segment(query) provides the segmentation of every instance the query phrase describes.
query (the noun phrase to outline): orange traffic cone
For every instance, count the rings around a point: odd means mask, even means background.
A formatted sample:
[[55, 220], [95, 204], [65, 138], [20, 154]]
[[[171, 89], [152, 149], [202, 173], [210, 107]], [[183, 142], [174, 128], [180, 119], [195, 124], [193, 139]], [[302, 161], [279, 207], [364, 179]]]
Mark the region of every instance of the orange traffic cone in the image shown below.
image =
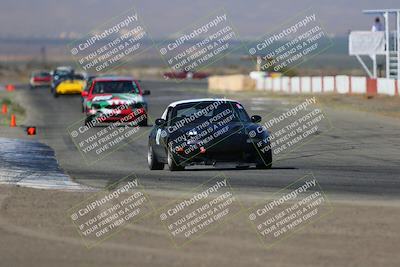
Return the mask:
[[3, 104], [2, 107], [2, 113], [5, 114], [8, 112], [7, 109], [7, 104]]
[[16, 127], [16, 117], [13, 113], [11, 116], [10, 128], [11, 127]]

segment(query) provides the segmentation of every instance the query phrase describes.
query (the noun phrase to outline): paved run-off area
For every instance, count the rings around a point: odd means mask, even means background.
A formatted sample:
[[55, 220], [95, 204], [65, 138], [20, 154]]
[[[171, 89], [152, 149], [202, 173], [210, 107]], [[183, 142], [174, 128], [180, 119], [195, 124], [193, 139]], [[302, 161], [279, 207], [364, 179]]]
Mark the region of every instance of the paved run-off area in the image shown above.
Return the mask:
[[56, 160], [54, 152], [51, 148], [37, 141], [5, 138], [0, 137], [1, 154], [0, 155], [0, 184], [11, 184], [19, 186], [31, 187], [41, 189], [53, 189], [72, 190], [76, 191], [83, 190], [88, 188], [72, 181], [69, 177], [62, 172]]
[[[229, 178], [230, 183], [244, 207], [249, 207], [306, 174], [313, 173], [332, 205], [332, 212], [268, 250], [261, 247], [254, 231], [249, 225], [247, 217], [240, 215], [180, 249], [174, 247], [158, 217], [153, 216], [127, 227], [121, 232], [90, 250], [86, 249], [67, 215], [67, 210], [92, 195], [92, 192], [68, 192], [57, 190], [42, 190], [4, 185], [0, 186], [0, 232], [2, 239], [0, 251], [3, 266], [20, 266], [24, 265], [45, 266], [68, 266], [75, 265], [90, 266], [267, 266], [397, 266], [400, 259], [397, 252], [400, 247], [400, 236], [397, 230], [400, 217], [400, 163], [399, 159], [400, 143], [400, 122], [396, 119], [352, 110], [325, 108], [333, 127], [330, 131], [319, 136], [278, 162], [269, 170], [238, 170], [231, 168], [213, 168], [193, 167], [184, 172], [172, 173], [168, 171], [149, 171], [146, 164], [147, 134], [92, 165], [86, 164], [67, 133], [66, 127], [82, 118], [79, 97], [61, 97], [54, 100], [46, 89], [32, 91], [20, 89], [19, 100], [27, 110], [27, 124], [39, 127], [37, 139], [53, 148], [62, 171], [73, 178], [74, 182], [98, 188], [102, 188], [131, 173], [135, 173], [146, 190], [156, 208], [201, 184], [221, 172]], [[149, 99], [150, 118], [158, 118], [168, 103], [176, 100], [207, 96], [203, 83], [144, 82], [144, 88], [153, 91]], [[255, 94], [247, 95], [227, 95], [241, 101], [249, 113], [267, 116], [271, 111], [286, 110], [292, 100]]]

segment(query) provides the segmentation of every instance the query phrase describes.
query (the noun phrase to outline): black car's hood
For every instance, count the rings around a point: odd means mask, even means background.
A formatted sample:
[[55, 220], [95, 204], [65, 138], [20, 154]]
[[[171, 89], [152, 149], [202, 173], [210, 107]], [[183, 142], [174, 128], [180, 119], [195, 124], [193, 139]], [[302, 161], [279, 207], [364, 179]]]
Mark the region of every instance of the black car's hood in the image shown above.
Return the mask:
[[[176, 127], [172, 126], [167, 129], [169, 136], [169, 141], [171, 141], [177, 145], [188, 140], [193, 139], [201, 140], [213, 135], [213, 138], [209, 142], [213, 143], [225, 138], [234, 136], [237, 137], [248, 138], [251, 131], [255, 132], [257, 136], [264, 137], [268, 132], [259, 130], [263, 128], [258, 124], [250, 122], [231, 122], [227, 124], [219, 124], [215, 123], [211, 124], [204, 128], [200, 127], [200, 124], [187, 124], [181, 127]], [[208, 128], [212, 128], [213, 130], [209, 132], [205, 132]]]

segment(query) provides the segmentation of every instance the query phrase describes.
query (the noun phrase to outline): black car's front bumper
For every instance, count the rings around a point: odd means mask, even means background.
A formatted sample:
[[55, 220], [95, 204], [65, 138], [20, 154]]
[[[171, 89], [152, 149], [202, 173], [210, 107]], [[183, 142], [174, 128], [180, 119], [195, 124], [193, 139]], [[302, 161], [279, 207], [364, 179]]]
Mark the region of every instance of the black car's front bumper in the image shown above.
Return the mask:
[[198, 164], [213, 165], [220, 162], [241, 163], [256, 163], [262, 161], [263, 153], [260, 149], [257, 148], [257, 142], [246, 137], [236, 138], [231, 138], [225, 141], [225, 140], [205, 146], [199, 146], [190, 153], [185, 153], [185, 150], [179, 152], [175, 152], [175, 159], [182, 165], [193, 165]]

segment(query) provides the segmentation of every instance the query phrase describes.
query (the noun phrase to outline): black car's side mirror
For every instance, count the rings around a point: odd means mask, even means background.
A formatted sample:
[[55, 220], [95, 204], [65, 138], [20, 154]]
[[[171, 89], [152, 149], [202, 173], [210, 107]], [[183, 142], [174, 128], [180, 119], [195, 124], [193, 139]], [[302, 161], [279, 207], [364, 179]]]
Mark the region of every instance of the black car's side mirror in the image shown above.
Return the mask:
[[158, 126], [164, 126], [166, 122], [164, 119], [158, 118], [160, 119], [156, 119], [155, 121], [155, 124]]
[[150, 95], [150, 90], [144, 90], [143, 93], [143, 95]]
[[251, 120], [253, 123], [257, 123], [261, 122], [262, 118], [262, 117], [258, 115], [253, 115], [251, 118]]

